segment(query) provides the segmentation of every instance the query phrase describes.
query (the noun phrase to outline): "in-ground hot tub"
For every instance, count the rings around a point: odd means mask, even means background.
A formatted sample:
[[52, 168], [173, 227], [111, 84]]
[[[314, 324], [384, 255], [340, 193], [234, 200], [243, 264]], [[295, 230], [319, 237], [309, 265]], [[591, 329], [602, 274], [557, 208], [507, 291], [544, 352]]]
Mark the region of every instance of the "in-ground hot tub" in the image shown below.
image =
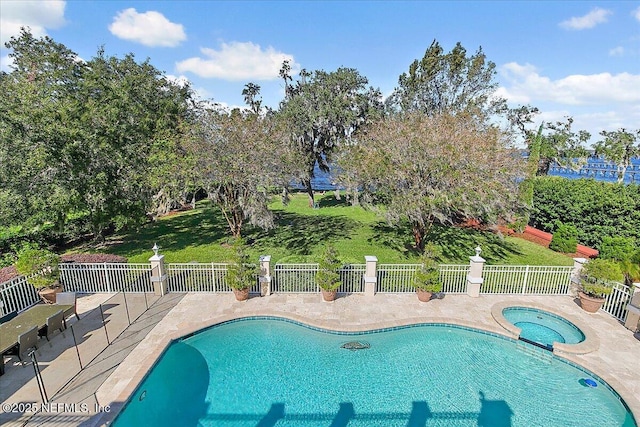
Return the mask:
[[524, 341], [552, 350], [554, 343], [571, 344], [577, 344], [582, 342], [586, 339], [583, 331], [571, 322], [562, 317], [539, 309], [527, 307], [514, 306], [503, 308], [502, 313], [503, 317], [521, 330], [519, 338]]

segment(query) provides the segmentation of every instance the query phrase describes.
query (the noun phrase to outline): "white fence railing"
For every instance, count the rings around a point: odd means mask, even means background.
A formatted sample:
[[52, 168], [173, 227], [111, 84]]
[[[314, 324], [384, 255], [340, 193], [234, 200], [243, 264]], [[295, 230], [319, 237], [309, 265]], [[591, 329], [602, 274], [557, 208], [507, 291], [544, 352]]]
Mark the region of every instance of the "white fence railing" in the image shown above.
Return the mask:
[[[225, 263], [195, 263], [177, 263], [167, 264], [167, 283], [169, 292], [194, 292], [217, 293], [233, 292], [226, 281], [229, 264]], [[254, 294], [260, 293], [260, 288], [257, 273], [254, 282], [249, 291]], [[252, 264], [249, 267], [256, 268], [256, 265]]]
[[169, 292], [232, 292], [226, 283], [226, 277], [228, 264], [222, 263], [211, 263], [207, 264], [201, 263], [172, 263], [167, 265], [167, 283]]
[[377, 292], [382, 293], [396, 293], [415, 292], [415, 288], [412, 285], [413, 277], [422, 264], [379, 264], [377, 271]]
[[276, 293], [315, 293], [320, 292], [320, 287], [316, 284], [315, 277], [318, 270], [318, 264], [309, 263], [307, 264], [276, 264], [274, 267], [274, 275], [272, 279], [272, 290]]
[[151, 281], [151, 264], [101, 263], [64, 263], [59, 265], [60, 271], [60, 280], [65, 290], [82, 293], [97, 293], [134, 292], [153, 292], [153, 287]]
[[612, 294], [608, 295], [601, 309], [606, 312], [621, 322], [625, 323], [628, 312], [626, 309], [627, 304], [631, 301], [632, 295], [632, 290], [620, 283], [613, 283], [613, 289]]
[[350, 264], [344, 266], [338, 270], [342, 284], [338, 289], [338, 293], [349, 294], [360, 293], [364, 293], [364, 274], [366, 270], [366, 264]]
[[443, 292], [449, 294], [463, 294], [467, 292], [467, 276], [469, 272], [470, 266], [469, 264], [459, 265], [445, 265], [439, 265], [440, 277], [441, 282], [443, 285]]
[[0, 284], [0, 317], [10, 313], [18, 311], [22, 311], [31, 306], [39, 302], [40, 298], [36, 289], [30, 284], [25, 276], [19, 276], [7, 282]]
[[483, 276], [484, 280], [480, 289], [480, 294], [517, 294], [540, 295], [567, 295], [569, 290], [573, 267], [553, 266], [535, 266], [485, 265], [483, 271]]

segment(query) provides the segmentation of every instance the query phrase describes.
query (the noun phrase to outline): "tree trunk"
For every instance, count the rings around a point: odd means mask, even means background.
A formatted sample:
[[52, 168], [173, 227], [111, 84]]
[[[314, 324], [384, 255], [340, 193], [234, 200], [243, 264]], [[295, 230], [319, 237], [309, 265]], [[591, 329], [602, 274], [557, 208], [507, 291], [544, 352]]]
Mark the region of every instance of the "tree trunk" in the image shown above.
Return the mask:
[[415, 247], [421, 251], [424, 249], [424, 244], [425, 244], [424, 240], [425, 234], [425, 227], [422, 225], [418, 223], [413, 223], [412, 228], [413, 233], [415, 242]]
[[313, 208], [315, 204], [314, 196], [314, 192], [312, 188], [311, 181], [310, 177], [309, 179], [303, 179], [302, 181], [302, 185], [304, 186], [309, 198], [309, 208]]

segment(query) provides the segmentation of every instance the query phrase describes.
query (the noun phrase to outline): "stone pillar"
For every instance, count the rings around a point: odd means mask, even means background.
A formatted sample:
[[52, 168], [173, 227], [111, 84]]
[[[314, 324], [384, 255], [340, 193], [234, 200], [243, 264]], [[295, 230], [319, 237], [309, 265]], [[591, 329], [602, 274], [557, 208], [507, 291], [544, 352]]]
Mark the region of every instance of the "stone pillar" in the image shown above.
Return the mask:
[[630, 330], [634, 332], [640, 330], [640, 283], [634, 283], [632, 287], [632, 291], [633, 293], [631, 301], [627, 306], [626, 309], [628, 311], [627, 316], [625, 323], [625, 327]]
[[483, 279], [482, 275], [483, 265], [487, 261], [480, 256], [481, 250], [479, 246], [475, 248], [476, 255], [471, 257], [470, 258], [470, 267], [469, 272], [467, 276], [467, 294], [472, 297], [479, 297], [480, 289]]
[[168, 293], [168, 288], [166, 270], [164, 260], [164, 255], [158, 255], [158, 248], [157, 244], [154, 244], [154, 255], [149, 260], [151, 264], [151, 280], [153, 287], [155, 295], [162, 296]]
[[271, 284], [270, 267], [270, 263], [271, 255], [264, 255], [259, 258], [260, 269], [259, 276], [260, 288], [261, 296], [269, 296], [271, 293]]
[[573, 258], [574, 262], [573, 269], [571, 277], [571, 281], [568, 292], [571, 297], [577, 297], [580, 289], [580, 285], [581, 281], [580, 277], [583, 267], [589, 260], [585, 258]]
[[377, 262], [378, 260], [376, 256], [365, 256], [366, 267], [364, 277], [365, 289], [364, 296], [374, 296], [376, 292], [377, 274]]

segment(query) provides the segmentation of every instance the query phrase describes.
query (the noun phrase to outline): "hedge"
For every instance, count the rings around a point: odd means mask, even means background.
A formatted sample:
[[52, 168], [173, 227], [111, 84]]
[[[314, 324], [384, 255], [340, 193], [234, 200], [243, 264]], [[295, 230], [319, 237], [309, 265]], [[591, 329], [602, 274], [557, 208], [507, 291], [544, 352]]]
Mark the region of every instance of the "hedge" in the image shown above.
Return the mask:
[[605, 182], [592, 179], [571, 179], [547, 176], [534, 178], [534, 193], [529, 225], [551, 233], [555, 232], [558, 224], [570, 224], [576, 227], [578, 234], [578, 242], [582, 244], [600, 249], [602, 241], [605, 237], [610, 236], [633, 238], [636, 244], [640, 243], [640, 186], [632, 184], [628, 185]]

